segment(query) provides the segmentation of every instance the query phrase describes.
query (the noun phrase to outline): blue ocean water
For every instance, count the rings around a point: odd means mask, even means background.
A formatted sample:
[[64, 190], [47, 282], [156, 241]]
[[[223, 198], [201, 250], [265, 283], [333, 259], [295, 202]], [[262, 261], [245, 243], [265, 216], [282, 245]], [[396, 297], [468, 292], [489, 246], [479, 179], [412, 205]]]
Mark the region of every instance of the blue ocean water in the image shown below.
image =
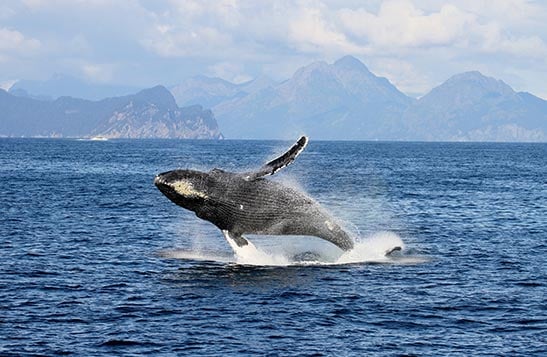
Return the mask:
[[327, 255], [337, 249], [312, 238], [255, 237], [252, 241], [272, 259], [241, 265], [217, 229], [167, 200], [153, 185], [154, 174], [178, 167], [204, 169], [218, 167], [239, 172], [254, 168], [283, 151], [291, 142], [226, 141], [116, 140], [103, 142], [38, 139], [0, 139], [0, 355], [112, 354], [197, 355], [547, 355], [547, 144], [312, 142], [299, 158], [275, 178], [305, 191], [332, 212], [363, 243], [364, 250], [376, 248], [381, 240], [400, 239], [406, 244], [401, 256], [383, 261], [364, 255], [350, 264], [326, 262], [287, 264], [274, 259], [310, 247]]

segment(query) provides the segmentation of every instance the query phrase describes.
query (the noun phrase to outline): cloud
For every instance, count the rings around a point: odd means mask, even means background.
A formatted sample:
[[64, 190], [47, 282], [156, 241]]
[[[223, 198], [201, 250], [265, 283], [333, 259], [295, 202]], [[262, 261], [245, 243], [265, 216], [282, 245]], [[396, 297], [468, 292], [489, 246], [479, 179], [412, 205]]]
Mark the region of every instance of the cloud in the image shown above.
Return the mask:
[[450, 45], [465, 35], [466, 30], [475, 20], [474, 16], [464, 12], [452, 5], [445, 5], [437, 12], [426, 14], [409, 1], [387, 1], [382, 4], [377, 15], [362, 8], [354, 10], [350, 9], [341, 9], [338, 13], [341, 26], [354, 38], [360, 42], [369, 43], [373, 47], [381, 50], [414, 47], [421, 47]]
[[[240, 1], [234, 0], [203, 0], [199, 1], [191, 0], [170, 0], [169, 3], [171, 4], [177, 18], [181, 18], [186, 20], [191, 19], [199, 19], [200, 22], [209, 22], [209, 26], [213, 23], [219, 24], [222, 27], [238, 27], [244, 19]], [[209, 19], [212, 21], [207, 21]]]
[[81, 70], [85, 77], [92, 82], [109, 82], [112, 78], [115, 65], [110, 64], [102, 64], [86, 63], [81, 66]]
[[[4, 28], [10, 30], [17, 29], [27, 42], [21, 48], [26, 49], [26, 58], [22, 54], [16, 55], [13, 50], [4, 52], [0, 47], [0, 55], [7, 56], [0, 71], [0, 79], [16, 77], [27, 79], [47, 79], [55, 73], [62, 73], [80, 77], [91, 77], [101, 81], [110, 80], [122, 83], [131, 83], [136, 80], [141, 81], [146, 72], [135, 75], [135, 62], [141, 62], [146, 60], [140, 40], [148, 27], [153, 23], [154, 14], [141, 6], [138, 1], [74, 0], [28, 0], [9, 4], [17, 12], [7, 20]], [[86, 64], [100, 65], [103, 69], [101, 75], [96, 68], [94, 75], [92, 68], [84, 68]], [[110, 71], [105, 66], [112, 63], [120, 64]], [[12, 42], [19, 37], [8, 34]]]
[[16, 14], [15, 10], [14, 10], [6, 5], [2, 4], [0, 4], [0, 20], [9, 18]]
[[156, 12], [154, 21], [148, 29], [144, 38], [140, 41], [146, 50], [162, 57], [173, 58], [181, 57], [204, 58], [214, 58], [217, 62], [237, 52], [241, 53], [241, 45], [239, 33], [245, 26], [243, 10], [239, 8], [239, 2], [234, 0], [202, 1], [185, 0], [181, 1], [169, 0], [167, 10]]
[[[156, 19], [141, 42], [145, 49], [162, 57], [173, 58], [180, 57], [207, 58], [212, 59], [216, 62], [229, 60], [255, 60], [271, 50], [278, 51], [280, 43], [286, 42], [286, 11], [280, 12], [272, 6], [260, 3], [229, 0], [211, 1], [178, 1], [170, 0], [166, 11], [156, 11]], [[273, 43], [277, 43], [276, 47], [269, 46]]]
[[112, 2], [108, 0], [22, 0], [22, 3], [29, 9], [34, 11], [38, 11], [47, 8], [56, 8], [75, 5], [79, 7], [96, 7], [112, 5]]
[[545, 59], [547, 56], [547, 45], [544, 40], [536, 35], [528, 36], [516, 36], [504, 33], [500, 27], [495, 25], [488, 26], [483, 26], [483, 41], [479, 45], [478, 51], [494, 54], [507, 54], [516, 57], [535, 59]]
[[242, 83], [249, 81], [253, 79], [253, 77], [245, 73], [242, 65], [240, 64], [229, 62], [220, 62], [208, 67], [208, 71], [207, 75], [214, 77], [218, 77], [237, 84]]
[[0, 79], [47, 77], [58, 71], [102, 81], [148, 85], [173, 83], [187, 76], [204, 73], [238, 81], [265, 73], [277, 79], [285, 79], [300, 66], [316, 60], [331, 61], [348, 54], [357, 55], [377, 73], [383, 75], [409, 92], [423, 91], [458, 71], [489, 68], [489, 74], [501, 78], [511, 68], [515, 78], [531, 84], [529, 91], [546, 92], [539, 75], [516, 78], [522, 73], [543, 73], [547, 61], [547, 4], [538, 1], [516, 0], [479, 1], [475, 0], [388, 0], [384, 1], [330, 0], [282, 0], [270, 2], [245, 0], [169, 0], [153, 1], [135, 0], [21, 0], [0, 6]]
[[143, 45], [163, 57], [218, 57], [218, 53], [224, 49], [228, 50], [233, 47], [232, 39], [229, 34], [224, 33], [213, 27], [201, 26], [186, 30], [176, 29], [168, 25], [157, 25], [155, 30], [151, 31], [152, 33], [150, 37], [142, 41]]
[[[501, 53], [522, 57], [542, 57], [547, 47], [543, 39], [537, 35], [516, 34], [498, 19], [507, 19], [508, 23], [522, 25], [529, 22], [528, 17], [536, 8], [523, 1], [513, 0], [500, 0], [499, 7], [483, 2], [462, 1], [463, 6], [437, 1], [430, 1], [428, 6], [418, 6], [416, 1], [406, 0], [391, 0], [382, 2], [377, 9], [362, 6], [352, 7], [342, 2], [283, 1], [272, 4], [230, 0], [214, 1], [170, 0], [166, 11], [154, 13], [153, 20], [141, 42], [145, 49], [162, 57], [173, 58], [190, 57], [211, 59], [216, 62], [237, 59], [267, 62], [266, 54], [273, 56], [282, 56], [292, 52], [301, 56], [317, 55], [322, 59], [330, 59], [347, 54], [374, 56], [413, 54], [426, 48], [450, 48], [455, 56], [465, 51], [480, 53]], [[507, 15], [505, 11], [511, 11], [513, 15]]]
[[18, 81], [16, 80], [3, 80], [5, 81], [0, 81], [0, 89], [7, 91]]
[[[384, 74], [394, 83], [407, 92], [422, 93], [454, 73], [474, 69], [481, 69], [493, 76], [502, 78], [507, 68], [521, 68], [533, 67], [537, 71], [547, 64], [547, 26], [543, 20], [547, 14], [545, 6], [541, 7], [534, 3], [522, 0], [501, 0], [494, 2], [464, 0], [453, 3], [442, 1], [433, 1], [421, 2], [406, 0], [392, 0], [382, 2], [377, 8], [365, 7], [359, 4], [354, 7], [342, 7], [336, 10], [334, 22], [338, 25], [338, 29], [351, 41], [359, 46], [368, 48], [367, 57], [377, 73]], [[537, 92], [542, 92], [543, 85], [538, 80], [532, 80]]]
[[36, 39], [27, 37], [18, 31], [5, 28], [0, 28], [0, 53], [5, 51], [18, 54], [27, 55], [35, 52], [40, 49], [41, 45], [40, 41]]
[[323, 53], [327, 52], [346, 53], [358, 53], [364, 50], [349, 41], [344, 33], [340, 31], [334, 26], [325, 20], [323, 13], [325, 7], [302, 7], [297, 11], [297, 15], [290, 21], [288, 31], [288, 39], [296, 49], [306, 52]]
[[[529, 18], [523, 18], [522, 13], [530, 14], [532, 7], [521, 1], [501, 1], [489, 6], [484, 2], [473, 2], [484, 5], [468, 5], [466, 9], [450, 4], [443, 4], [438, 9], [427, 11], [416, 6], [414, 2], [407, 0], [384, 1], [376, 13], [363, 8], [352, 9], [344, 8], [337, 11], [340, 25], [348, 36], [360, 44], [367, 44], [377, 53], [409, 53], [426, 48], [443, 47], [453, 49], [455, 55], [465, 50], [465, 55], [469, 55], [469, 51], [507, 54], [523, 57], [541, 57], [546, 54], [547, 46], [543, 39], [535, 35], [512, 35], [513, 32], [503, 27], [508, 25], [494, 16], [488, 16], [489, 11], [514, 24], [523, 24]], [[508, 16], [506, 11], [510, 11], [514, 15]], [[505, 11], [500, 12], [498, 5]], [[516, 9], [523, 9], [519, 13]]]
[[431, 79], [429, 78], [412, 64], [408, 61], [389, 57], [376, 57], [369, 62], [369, 67], [376, 75], [385, 77], [391, 80], [396, 87], [402, 91], [410, 95], [417, 95], [425, 93], [431, 88]]
[[[515, 29], [522, 29], [528, 27], [537, 29], [538, 25], [545, 24], [544, 20], [547, 13], [545, 5], [538, 1], [522, 0], [498, 0], [494, 1], [458, 0], [457, 5], [462, 10], [471, 13], [484, 20], [496, 22]], [[444, 1], [432, 1], [433, 8]]]

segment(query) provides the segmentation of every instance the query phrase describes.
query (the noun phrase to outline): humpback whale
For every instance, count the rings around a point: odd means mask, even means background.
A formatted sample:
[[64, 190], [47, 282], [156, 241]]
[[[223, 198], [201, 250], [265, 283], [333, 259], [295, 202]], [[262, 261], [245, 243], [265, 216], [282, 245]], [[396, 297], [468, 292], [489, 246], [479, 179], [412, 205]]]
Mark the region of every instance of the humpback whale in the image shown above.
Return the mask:
[[354, 246], [353, 240], [317, 202], [299, 191], [264, 177], [273, 174], [290, 164], [306, 147], [309, 139], [303, 135], [287, 152], [252, 172], [234, 173], [215, 168], [208, 172], [180, 169], [158, 174], [153, 181], [158, 189], [174, 203], [195, 213], [197, 217], [209, 221], [220, 229], [229, 243], [241, 247], [249, 244], [244, 234], [273, 235], [295, 235], [316, 236], [332, 243], [345, 251], [351, 250]]

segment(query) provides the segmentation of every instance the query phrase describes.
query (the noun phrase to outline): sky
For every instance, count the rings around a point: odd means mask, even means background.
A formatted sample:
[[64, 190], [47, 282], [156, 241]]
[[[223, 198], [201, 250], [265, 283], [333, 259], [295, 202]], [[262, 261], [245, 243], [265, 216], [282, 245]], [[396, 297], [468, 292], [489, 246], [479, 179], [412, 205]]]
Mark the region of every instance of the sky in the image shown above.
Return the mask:
[[0, 0], [0, 86], [5, 88], [18, 79], [45, 80], [58, 73], [70, 75], [92, 82], [147, 87], [159, 84], [174, 85], [188, 77], [200, 74], [217, 77], [238, 83], [264, 75], [277, 80], [287, 79], [300, 67], [319, 60], [331, 62], [345, 55], [353, 55], [366, 64], [374, 74], [386, 77], [402, 91], [413, 96], [422, 95], [454, 74], [472, 70], [503, 80], [517, 90], [530, 92], [547, 100], [547, 0], [530, 1], [524, 0], [422, 0], [355, 1], [351, 0], [296, 1], [206, 0], [114, 0]]

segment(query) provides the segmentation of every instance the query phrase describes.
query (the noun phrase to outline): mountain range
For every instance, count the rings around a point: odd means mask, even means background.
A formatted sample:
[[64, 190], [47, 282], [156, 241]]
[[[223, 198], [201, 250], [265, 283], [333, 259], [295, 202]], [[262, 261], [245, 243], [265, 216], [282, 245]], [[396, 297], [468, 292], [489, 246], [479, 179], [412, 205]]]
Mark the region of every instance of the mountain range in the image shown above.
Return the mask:
[[[291, 139], [303, 133], [315, 139], [338, 140], [403, 140], [426, 141], [547, 141], [547, 101], [526, 92], [517, 92], [504, 82], [473, 71], [455, 75], [418, 99], [407, 96], [386, 79], [375, 75], [358, 58], [346, 56], [333, 63], [314, 62], [297, 70], [291, 78], [281, 82], [276, 82], [266, 77], [260, 77], [250, 82], [235, 84], [221, 79], [202, 76], [191, 77], [169, 88], [177, 104], [173, 102], [160, 110], [168, 112], [180, 107], [201, 105], [212, 110], [224, 135], [228, 138], [261, 139]], [[107, 107], [104, 111], [112, 117], [112, 111], [109, 106], [113, 98], [97, 102]], [[210, 125], [207, 129], [212, 137], [221, 135]], [[32, 95], [48, 96], [45, 92], [27, 91]], [[5, 112], [0, 99], [0, 116]], [[54, 102], [70, 100], [62, 97]], [[141, 110], [141, 122], [145, 112]]]
[[[226, 138], [292, 138], [303, 132], [315, 138], [334, 140], [403, 140], [426, 141], [547, 141], [547, 101], [525, 92], [516, 92], [505, 83], [475, 71], [455, 75], [419, 99], [411, 98], [400, 91], [385, 78], [374, 75], [361, 61], [351, 56], [346, 56], [331, 64], [316, 62], [297, 70], [291, 78], [280, 83], [275, 83], [253, 92], [229, 96], [220, 99], [218, 95], [212, 109]], [[185, 98], [190, 103], [192, 98]]]
[[98, 101], [93, 101], [68, 97], [61, 97], [54, 100], [43, 100], [26, 97], [16, 96], [0, 89], [0, 136], [17, 137], [25, 136], [64, 137], [87, 137], [100, 136], [108, 138], [185, 138], [214, 139], [223, 138], [212, 112], [197, 105], [180, 108], [171, 94], [164, 86], [157, 86], [132, 95], [108, 98]]
[[413, 99], [402, 93], [385, 78], [377, 77], [368, 70], [365, 65], [355, 58], [347, 56], [330, 65], [324, 62], [316, 62], [299, 69], [290, 79], [247, 95], [226, 100], [214, 106], [213, 110], [226, 133], [227, 137], [286, 138], [294, 137], [301, 133], [306, 133], [312, 137], [324, 139], [396, 139], [400, 138], [400, 119], [406, 109], [413, 103]]
[[487, 77], [476, 71], [456, 75], [434, 89], [411, 105], [405, 112], [402, 118], [405, 128], [406, 137], [429, 141], [441, 140], [458, 141], [547, 141], [547, 101], [525, 92], [516, 92], [508, 85], [502, 81]]
[[275, 84], [273, 80], [267, 77], [262, 76], [247, 82], [239, 84], [235, 84], [219, 78], [212, 78], [201, 75], [198, 75], [187, 79], [181, 83], [170, 88], [170, 89], [179, 106], [193, 105], [198, 104], [208, 108], [211, 108], [225, 101], [240, 98], [259, 91]]
[[67, 75], [58, 73], [46, 80], [20, 80], [15, 82], [9, 89], [9, 93], [23, 97], [27, 97], [44, 100], [53, 100], [63, 96], [67, 96], [91, 100], [98, 100], [106, 98], [127, 95], [137, 92], [139, 88], [127, 86], [121, 86], [96, 83], [92, 83]]

